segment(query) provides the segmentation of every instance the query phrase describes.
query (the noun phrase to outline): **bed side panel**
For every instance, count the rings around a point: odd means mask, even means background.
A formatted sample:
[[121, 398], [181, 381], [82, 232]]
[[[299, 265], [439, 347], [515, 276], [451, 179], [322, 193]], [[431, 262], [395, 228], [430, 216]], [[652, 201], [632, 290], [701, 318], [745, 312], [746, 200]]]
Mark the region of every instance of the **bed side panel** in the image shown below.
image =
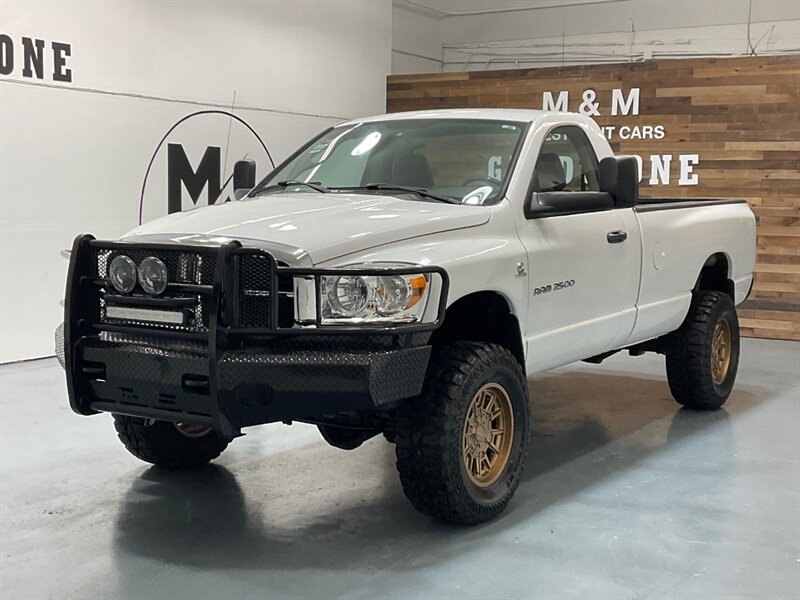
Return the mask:
[[688, 206], [684, 208], [665, 207], [657, 210], [651, 204], [637, 213], [642, 231], [642, 274], [637, 305], [637, 319], [629, 343], [635, 343], [672, 331], [680, 326], [687, 313], [691, 299], [691, 292], [707, 259], [714, 254], [721, 253], [727, 256], [729, 268], [728, 276], [734, 283], [737, 304], [744, 300], [750, 287], [755, 259], [755, 219], [748, 205], [742, 201]]

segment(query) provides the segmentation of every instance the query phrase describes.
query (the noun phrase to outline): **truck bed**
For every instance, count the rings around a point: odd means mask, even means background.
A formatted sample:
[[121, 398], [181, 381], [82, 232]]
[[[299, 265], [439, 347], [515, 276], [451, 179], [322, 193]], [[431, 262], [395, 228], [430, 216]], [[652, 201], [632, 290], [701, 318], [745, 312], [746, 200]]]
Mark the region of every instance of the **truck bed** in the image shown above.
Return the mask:
[[726, 266], [726, 278], [732, 282], [735, 305], [741, 303], [747, 296], [752, 280], [752, 268], [755, 261], [755, 226], [753, 214], [744, 199], [644, 198], [634, 208], [641, 228], [642, 246], [641, 281], [637, 306], [638, 313], [632, 341], [638, 341], [678, 328], [689, 309], [692, 290], [706, 261], [714, 255], [724, 258]]

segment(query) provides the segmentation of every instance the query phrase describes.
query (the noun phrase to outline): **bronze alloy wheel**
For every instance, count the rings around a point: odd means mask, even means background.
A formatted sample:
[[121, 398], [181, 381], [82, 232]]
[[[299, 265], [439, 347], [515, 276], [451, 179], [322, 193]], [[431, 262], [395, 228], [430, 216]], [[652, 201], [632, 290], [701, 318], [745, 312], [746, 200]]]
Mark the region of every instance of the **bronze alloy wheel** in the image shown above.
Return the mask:
[[529, 417], [527, 383], [522, 364], [510, 350], [496, 344], [461, 340], [435, 348], [423, 393], [399, 405], [395, 430], [397, 466], [405, 495], [420, 512], [449, 523], [474, 525], [488, 521], [504, 511], [518, 487], [526, 460], [529, 441]]
[[175, 427], [180, 433], [189, 438], [200, 438], [206, 436], [211, 432], [211, 428], [200, 424], [194, 423], [176, 422]]
[[737, 372], [740, 349], [738, 319], [733, 299], [724, 292], [702, 290], [694, 292], [689, 311], [681, 327], [668, 336], [666, 347], [666, 366], [670, 391], [677, 402], [687, 408], [699, 410], [715, 410], [721, 407], [731, 394]]
[[507, 466], [511, 452], [514, 430], [514, 420], [512, 404], [507, 391], [498, 383], [488, 383], [480, 388], [474, 396], [467, 410], [462, 437], [464, 466], [471, 482], [478, 487], [487, 488], [497, 481]]
[[712, 338], [711, 355], [711, 366], [712, 378], [715, 384], [720, 385], [724, 382], [729, 369], [732, 351], [732, 338], [730, 326], [727, 320], [720, 319], [715, 326]]

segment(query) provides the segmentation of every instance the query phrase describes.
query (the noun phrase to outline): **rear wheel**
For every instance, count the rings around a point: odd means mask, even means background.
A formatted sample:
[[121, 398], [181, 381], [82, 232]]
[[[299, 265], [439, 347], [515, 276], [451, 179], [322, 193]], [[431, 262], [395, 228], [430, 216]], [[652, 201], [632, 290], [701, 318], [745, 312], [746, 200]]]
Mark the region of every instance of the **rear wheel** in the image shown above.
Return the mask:
[[493, 518], [505, 508], [517, 489], [527, 453], [529, 418], [526, 380], [520, 364], [507, 349], [494, 344], [467, 342], [458, 342], [437, 353], [433, 360], [423, 394], [419, 397], [404, 404], [399, 411], [396, 435], [397, 466], [405, 494], [419, 511], [448, 522], [464, 524], [477, 524]]
[[667, 374], [670, 389], [677, 402], [689, 408], [703, 410], [719, 409], [731, 394], [737, 372], [740, 346], [738, 320], [734, 304], [727, 294], [714, 291], [701, 291], [694, 294], [689, 313], [680, 329], [673, 334], [666, 357]]
[[144, 461], [157, 465], [172, 468], [188, 468], [202, 465], [219, 456], [225, 449], [229, 442], [207, 426], [190, 423], [176, 423], [118, 415], [113, 415], [116, 430], [119, 438], [131, 454]]

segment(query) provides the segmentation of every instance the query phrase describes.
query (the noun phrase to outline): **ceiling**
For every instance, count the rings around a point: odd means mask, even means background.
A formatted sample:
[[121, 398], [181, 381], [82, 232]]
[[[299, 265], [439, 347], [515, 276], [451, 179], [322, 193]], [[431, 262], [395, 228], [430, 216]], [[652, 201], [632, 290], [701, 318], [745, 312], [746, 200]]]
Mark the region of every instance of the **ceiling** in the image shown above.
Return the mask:
[[504, 12], [560, 7], [584, 4], [591, 4], [617, 2], [622, 0], [394, 0], [395, 4], [404, 5], [410, 8], [417, 8], [430, 12], [439, 17], [462, 16], [473, 14]]

